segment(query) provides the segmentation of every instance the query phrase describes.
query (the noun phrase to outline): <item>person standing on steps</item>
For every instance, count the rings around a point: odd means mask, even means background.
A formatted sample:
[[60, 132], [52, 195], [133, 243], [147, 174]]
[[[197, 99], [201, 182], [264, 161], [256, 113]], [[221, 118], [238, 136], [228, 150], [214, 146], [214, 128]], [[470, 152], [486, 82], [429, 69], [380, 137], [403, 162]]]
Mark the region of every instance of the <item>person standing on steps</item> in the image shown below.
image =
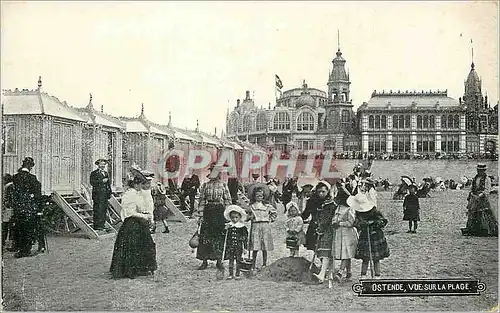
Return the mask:
[[180, 165], [180, 159], [178, 155], [174, 152], [175, 146], [173, 142], [168, 143], [167, 159], [166, 157], [165, 168], [168, 173], [169, 173], [169, 177], [167, 178], [168, 188], [168, 193], [171, 197], [178, 192], [178, 186], [177, 177], [173, 174], [179, 171]]
[[15, 254], [15, 258], [19, 258], [32, 256], [31, 251], [33, 242], [37, 240], [35, 231], [36, 225], [36, 216], [40, 210], [39, 204], [41, 197], [41, 185], [36, 176], [30, 173], [35, 164], [33, 158], [27, 156], [23, 161], [21, 167], [13, 177], [13, 187], [12, 200], [14, 211], [14, 218], [16, 238], [16, 248], [19, 251]]
[[108, 201], [111, 197], [112, 193], [111, 186], [111, 181], [108, 173], [106, 170], [107, 160], [101, 158], [94, 163], [99, 167], [90, 173], [90, 184], [92, 187], [93, 213], [93, 228], [97, 231], [101, 231], [105, 230], [108, 206]]
[[182, 183], [181, 188], [181, 193], [179, 196], [182, 209], [185, 210], [185, 201], [186, 197], [189, 197], [189, 208], [190, 216], [193, 216], [195, 208], [195, 201], [196, 195], [200, 186], [200, 181], [198, 175], [195, 174], [193, 169], [189, 168], [187, 173]]

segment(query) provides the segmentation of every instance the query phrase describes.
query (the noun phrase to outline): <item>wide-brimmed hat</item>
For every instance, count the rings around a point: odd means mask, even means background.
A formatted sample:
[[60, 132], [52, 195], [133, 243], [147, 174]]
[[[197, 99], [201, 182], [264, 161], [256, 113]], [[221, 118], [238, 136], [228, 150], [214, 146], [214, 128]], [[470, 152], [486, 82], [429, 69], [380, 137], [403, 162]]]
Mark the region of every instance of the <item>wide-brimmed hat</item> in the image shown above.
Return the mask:
[[230, 213], [232, 212], [236, 212], [240, 214], [241, 216], [241, 217], [240, 221], [244, 221], [247, 219], [247, 215], [245, 211], [240, 206], [236, 205], [230, 205], [228, 206], [227, 206], [224, 212], [224, 216], [226, 220], [230, 220]]
[[131, 168], [130, 171], [131, 177], [133, 181], [139, 183], [144, 183], [148, 182], [148, 180], [146, 176], [140, 171], [134, 168]]
[[107, 164], [108, 162], [109, 161], [103, 158], [100, 158], [94, 162], [95, 165], [99, 165], [99, 163], [104, 162]]
[[251, 199], [252, 197], [253, 191], [254, 193], [255, 188], [260, 188], [263, 190], [264, 194], [264, 199], [268, 199], [270, 194], [270, 190], [267, 184], [261, 183], [257, 183], [250, 185], [248, 188], [248, 198]]
[[464, 177], [460, 177], [462, 178], [460, 179], [463, 184], [464, 182], [464, 184], [468, 182], [468, 178], [466, 176], [462, 176]]
[[477, 165], [477, 170], [485, 170], [487, 169], [487, 165], [483, 163], [481, 163]]
[[408, 186], [412, 184], [413, 182], [413, 181], [410, 177], [406, 176], [401, 176], [401, 180]]
[[359, 192], [361, 193], [358, 193], [354, 196], [349, 196], [349, 197], [346, 202], [347, 202], [348, 206], [352, 208], [357, 212], [367, 212], [374, 208], [375, 204], [368, 198], [366, 194]]

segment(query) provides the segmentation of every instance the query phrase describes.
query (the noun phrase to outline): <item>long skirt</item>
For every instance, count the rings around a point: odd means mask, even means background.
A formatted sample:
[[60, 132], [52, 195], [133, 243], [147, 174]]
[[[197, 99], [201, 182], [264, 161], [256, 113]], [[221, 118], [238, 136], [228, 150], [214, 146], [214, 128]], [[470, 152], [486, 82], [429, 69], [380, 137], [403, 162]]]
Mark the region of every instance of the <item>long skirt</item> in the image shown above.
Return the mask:
[[389, 257], [390, 253], [389, 248], [382, 230], [370, 227], [370, 241], [368, 241], [368, 231], [366, 226], [365, 228], [361, 230], [359, 237], [355, 258], [360, 260], [366, 261], [370, 260], [370, 249], [371, 251], [371, 255], [373, 260], [380, 260]]
[[249, 250], [258, 251], [271, 251], [274, 249], [273, 240], [270, 224], [269, 222], [252, 222], [251, 236], [250, 241], [250, 246]]
[[467, 235], [472, 236], [481, 236], [485, 237], [490, 236], [498, 236], [498, 225], [492, 212], [490, 208], [486, 208], [481, 210], [469, 213], [466, 229], [467, 229]]
[[204, 207], [203, 216], [203, 221], [200, 229], [199, 240], [199, 245], [197, 249], [197, 253], [196, 258], [202, 260], [221, 260], [223, 251], [225, 236], [225, 221], [224, 214], [225, 206], [222, 204], [209, 204]]
[[114, 248], [110, 271], [113, 278], [125, 278], [123, 277], [133, 278], [139, 275], [150, 273], [157, 269], [156, 254], [156, 247], [151, 235], [148, 221], [144, 219], [135, 217], [126, 218], [117, 235]]
[[333, 233], [333, 227], [328, 227], [319, 238], [318, 242], [317, 243], [317, 256], [321, 258], [322, 257], [332, 257], [332, 253]]

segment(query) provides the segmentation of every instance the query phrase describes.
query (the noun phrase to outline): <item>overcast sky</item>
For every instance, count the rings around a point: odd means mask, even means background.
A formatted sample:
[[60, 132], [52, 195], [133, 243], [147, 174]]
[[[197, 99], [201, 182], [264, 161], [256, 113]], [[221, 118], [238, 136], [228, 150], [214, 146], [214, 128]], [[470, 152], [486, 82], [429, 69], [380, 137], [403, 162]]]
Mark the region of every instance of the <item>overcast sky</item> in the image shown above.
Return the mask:
[[90, 92], [97, 109], [104, 104], [104, 111], [117, 116], [138, 116], [143, 102], [146, 117], [155, 122], [166, 123], [171, 110], [173, 126], [194, 129], [199, 118], [201, 130], [212, 132], [216, 126], [218, 134], [224, 126], [227, 107], [234, 108], [237, 98], [244, 98], [246, 90], [250, 90], [259, 107], [275, 103], [274, 73], [280, 76], [286, 89], [300, 87], [304, 78], [310, 87], [325, 90], [329, 70], [337, 48], [337, 29], [340, 29], [340, 45], [351, 80], [351, 97], [356, 107], [369, 100], [372, 90], [448, 89], [448, 95], [456, 99], [463, 95], [465, 79], [470, 69], [472, 38], [476, 69], [483, 81], [483, 90], [494, 105], [498, 99], [498, 4], [494, 1], [472, 2], [314, 2], [105, 2], [36, 2], [30, 3], [1, 1], [1, 81], [3, 89], [36, 88], [38, 76], [42, 76], [43, 90], [74, 106], [86, 106]]

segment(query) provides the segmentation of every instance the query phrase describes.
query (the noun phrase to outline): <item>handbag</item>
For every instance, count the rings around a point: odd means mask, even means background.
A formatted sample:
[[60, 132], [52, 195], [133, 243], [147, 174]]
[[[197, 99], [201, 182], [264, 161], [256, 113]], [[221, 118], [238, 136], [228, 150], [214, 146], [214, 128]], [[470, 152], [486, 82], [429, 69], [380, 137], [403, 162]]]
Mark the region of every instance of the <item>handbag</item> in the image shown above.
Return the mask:
[[189, 241], [189, 246], [193, 249], [197, 248], [199, 245], [199, 229], [201, 228], [198, 228]]

